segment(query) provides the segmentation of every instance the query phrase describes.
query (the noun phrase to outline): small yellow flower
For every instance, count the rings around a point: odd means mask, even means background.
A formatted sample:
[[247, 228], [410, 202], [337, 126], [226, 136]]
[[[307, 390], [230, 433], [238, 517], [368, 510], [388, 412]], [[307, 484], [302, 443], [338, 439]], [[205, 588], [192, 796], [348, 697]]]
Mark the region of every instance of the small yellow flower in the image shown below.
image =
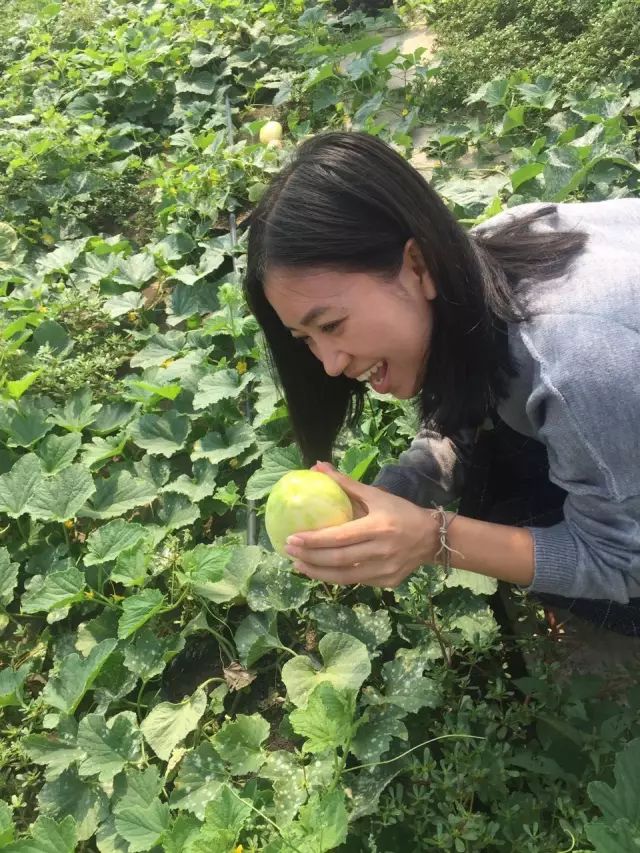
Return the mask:
[[229, 463], [232, 468], [237, 468], [239, 463], [237, 458], [232, 458]]
[[405, 109], [402, 110], [402, 115], [404, 116], [408, 115], [409, 110], [405, 108]]
[[74, 520], [72, 519], [68, 519], [64, 521], [64, 526], [69, 529], [73, 528], [74, 524]]
[[173, 358], [169, 358], [163, 361], [161, 367], [166, 368], [171, 365], [174, 361], [174, 359]]
[[178, 195], [177, 194], [177, 190], [175, 187], [171, 187], [173, 188], [170, 188], [169, 193], [174, 196]]
[[233, 853], [243, 853], [243, 845], [239, 845], [234, 849]]
[[47, 233], [46, 233], [42, 235], [42, 240], [45, 244], [46, 245], [53, 245], [55, 241], [52, 235]]
[[246, 361], [242, 360], [236, 364], [236, 369], [239, 375], [243, 375], [247, 370], [247, 365]]
[[85, 598], [92, 599], [93, 599], [95, 594], [93, 590], [89, 590], [85, 592]]
[[130, 322], [136, 322], [138, 318], [138, 316], [137, 312], [132, 311], [127, 314], [127, 317]]
[[47, 313], [48, 310], [46, 306], [42, 305], [40, 305], [37, 310], [38, 310], [39, 313]]

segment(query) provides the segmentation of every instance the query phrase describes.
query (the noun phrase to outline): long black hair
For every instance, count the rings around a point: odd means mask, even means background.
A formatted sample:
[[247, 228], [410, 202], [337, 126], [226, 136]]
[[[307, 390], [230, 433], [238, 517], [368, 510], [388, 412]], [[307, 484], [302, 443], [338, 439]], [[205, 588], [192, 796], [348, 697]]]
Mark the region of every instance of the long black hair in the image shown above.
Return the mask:
[[309, 349], [291, 336], [263, 294], [266, 272], [277, 267], [370, 273], [389, 283], [400, 273], [406, 241], [414, 237], [438, 293], [432, 303], [434, 314], [433, 332], [420, 402], [422, 421], [450, 436], [460, 428], [481, 423], [491, 405], [506, 394], [508, 378], [516, 373], [508, 353], [506, 324], [526, 319], [516, 299], [515, 286], [523, 275], [540, 279], [563, 273], [587, 239], [583, 233], [532, 233], [531, 223], [556, 211], [550, 204], [515, 219], [499, 230], [474, 235], [460, 225], [437, 193], [411, 164], [383, 140], [362, 132], [322, 132], [298, 145], [290, 162], [276, 175], [250, 217], [247, 264], [244, 286], [245, 300], [264, 332], [270, 368], [287, 404], [295, 437], [306, 465], [331, 457], [334, 442], [342, 426], [355, 426], [363, 410], [366, 385], [346, 376], [330, 377]]

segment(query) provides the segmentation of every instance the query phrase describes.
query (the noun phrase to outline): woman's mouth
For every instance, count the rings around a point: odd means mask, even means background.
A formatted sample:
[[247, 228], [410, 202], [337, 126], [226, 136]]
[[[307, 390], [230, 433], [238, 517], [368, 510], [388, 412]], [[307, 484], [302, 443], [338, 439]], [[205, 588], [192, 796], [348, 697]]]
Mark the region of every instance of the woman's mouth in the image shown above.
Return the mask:
[[388, 381], [389, 377], [388, 362], [385, 360], [381, 360], [374, 365], [369, 369], [356, 378], [360, 381], [368, 381], [377, 393], [387, 393], [389, 383]]

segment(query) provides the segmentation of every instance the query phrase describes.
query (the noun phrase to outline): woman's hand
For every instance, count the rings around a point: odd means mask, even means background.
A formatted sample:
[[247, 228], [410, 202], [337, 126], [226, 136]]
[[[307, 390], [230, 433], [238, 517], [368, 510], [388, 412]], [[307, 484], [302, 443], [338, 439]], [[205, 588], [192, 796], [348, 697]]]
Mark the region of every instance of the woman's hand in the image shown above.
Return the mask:
[[360, 584], [390, 588], [396, 587], [420, 565], [434, 561], [434, 555], [440, 547], [438, 517], [428, 510], [378, 488], [362, 484], [338, 472], [326, 463], [318, 463], [310, 469], [327, 474], [348, 494], [354, 507], [354, 520], [345, 524], [297, 534], [287, 539], [286, 552], [295, 559], [295, 567], [309, 577], [337, 584]]

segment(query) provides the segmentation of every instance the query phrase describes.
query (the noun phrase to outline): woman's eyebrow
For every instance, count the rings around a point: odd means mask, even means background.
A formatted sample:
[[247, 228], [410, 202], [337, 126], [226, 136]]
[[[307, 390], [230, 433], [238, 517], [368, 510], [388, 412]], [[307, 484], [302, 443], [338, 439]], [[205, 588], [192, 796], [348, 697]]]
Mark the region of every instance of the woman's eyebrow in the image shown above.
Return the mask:
[[[309, 325], [314, 322], [317, 318], [331, 309], [329, 306], [316, 306], [308, 311], [302, 318], [300, 321], [301, 326]], [[285, 327], [290, 330], [294, 330], [298, 327], [289, 327]]]

